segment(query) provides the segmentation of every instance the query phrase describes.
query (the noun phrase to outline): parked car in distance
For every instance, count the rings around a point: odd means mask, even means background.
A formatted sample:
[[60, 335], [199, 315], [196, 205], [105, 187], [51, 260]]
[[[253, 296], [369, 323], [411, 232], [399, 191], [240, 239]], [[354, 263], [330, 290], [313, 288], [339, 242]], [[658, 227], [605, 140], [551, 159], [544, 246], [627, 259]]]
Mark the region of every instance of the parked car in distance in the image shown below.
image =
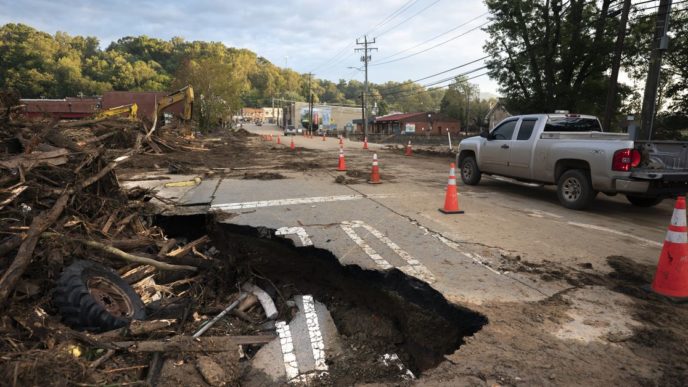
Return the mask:
[[461, 141], [457, 158], [462, 180], [466, 185], [478, 185], [482, 174], [502, 176], [525, 182], [556, 185], [559, 200], [564, 207], [579, 210], [588, 206], [600, 191], [608, 195], [625, 194], [631, 204], [642, 207], [658, 205], [664, 198], [685, 194], [688, 190], [688, 160], [684, 155], [688, 143], [679, 141], [632, 140], [626, 133], [604, 133], [597, 117], [577, 114], [531, 114], [509, 117], [500, 122], [492, 131]]
[[303, 128], [297, 128], [293, 125], [287, 125], [284, 130], [284, 134], [285, 136], [289, 135], [293, 135], [302, 134], [303, 132]]

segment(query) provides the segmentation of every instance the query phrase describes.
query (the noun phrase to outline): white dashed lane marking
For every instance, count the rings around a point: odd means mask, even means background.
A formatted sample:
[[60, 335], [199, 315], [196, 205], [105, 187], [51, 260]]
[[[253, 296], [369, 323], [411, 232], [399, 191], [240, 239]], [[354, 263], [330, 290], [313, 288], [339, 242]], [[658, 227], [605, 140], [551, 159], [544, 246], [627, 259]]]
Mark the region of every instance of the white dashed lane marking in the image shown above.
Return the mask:
[[396, 254], [408, 264], [397, 268], [401, 271], [429, 283], [434, 283], [436, 279], [429, 269], [387, 237], [378, 230], [371, 226], [361, 221], [352, 221], [350, 222], [342, 222], [341, 227], [350, 238], [381, 268], [385, 270], [392, 268], [393, 266], [364, 241], [355, 231], [354, 228], [363, 228], [396, 253]]

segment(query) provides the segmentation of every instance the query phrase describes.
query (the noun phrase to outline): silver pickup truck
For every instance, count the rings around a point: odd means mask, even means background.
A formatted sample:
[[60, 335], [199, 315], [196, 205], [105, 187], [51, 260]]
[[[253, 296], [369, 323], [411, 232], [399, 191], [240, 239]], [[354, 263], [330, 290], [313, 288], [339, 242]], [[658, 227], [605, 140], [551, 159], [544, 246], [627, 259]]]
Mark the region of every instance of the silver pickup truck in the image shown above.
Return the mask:
[[624, 194], [633, 205], [647, 207], [660, 203], [664, 198], [684, 194], [688, 191], [688, 143], [675, 141], [633, 141], [625, 133], [604, 133], [598, 120], [595, 116], [570, 114], [535, 114], [509, 117], [501, 122], [491, 131], [461, 141], [457, 158], [462, 180], [466, 185], [477, 185], [483, 174], [502, 176], [525, 182], [557, 185], [557, 196], [564, 207], [577, 210], [586, 208], [600, 191], [608, 195]]

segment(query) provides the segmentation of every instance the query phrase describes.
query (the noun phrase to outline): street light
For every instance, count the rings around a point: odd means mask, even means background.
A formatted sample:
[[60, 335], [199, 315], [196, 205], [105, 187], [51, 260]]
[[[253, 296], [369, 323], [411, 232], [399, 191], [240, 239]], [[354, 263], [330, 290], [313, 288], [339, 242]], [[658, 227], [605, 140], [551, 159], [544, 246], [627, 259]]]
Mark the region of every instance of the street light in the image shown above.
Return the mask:
[[432, 114], [430, 113], [427, 114], [429, 125], [429, 130], [428, 134], [430, 134], [432, 131]]

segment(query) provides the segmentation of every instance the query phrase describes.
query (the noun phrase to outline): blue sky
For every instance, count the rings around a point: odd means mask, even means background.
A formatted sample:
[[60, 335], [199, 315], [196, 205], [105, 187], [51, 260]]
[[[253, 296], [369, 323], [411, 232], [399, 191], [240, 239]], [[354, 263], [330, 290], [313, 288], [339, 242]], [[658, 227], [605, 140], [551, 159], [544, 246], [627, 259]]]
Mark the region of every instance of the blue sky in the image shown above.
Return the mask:
[[[478, 29], [468, 32], [487, 21], [486, 8], [482, 0], [379, 0], [375, 1], [273, 0], [236, 1], [202, 0], [135, 1], [131, 0], [107, 1], [68, 0], [58, 1], [34, 0], [0, 0], [0, 24], [21, 22], [50, 33], [62, 31], [75, 35], [98, 36], [103, 47], [122, 36], [143, 35], [165, 39], [180, 36], [188, 40], [220, 41], [230, 46], [250, 49], [279, 66], [287, 66], [301, 73], [313, 71], [317, 77], [336, 81], [341, 78], [363, 80], [363, 73], [348, 66], [360, 66], [360, 54], [354, 52], [355, 40], [366, 32], [375, 39], [378, 52], [374, 52], [368, 77], [372, 82], [397, 81], [421, 78], [484, 56], [481, 48], [487, 35]], [[496, 93], [497, 85], [485, 75], [472, 80], [484, 92]], [[480, 62], [421, 82], [425, 84], [479, 67]], [[384, 64], [385, 58], [403, 52], [386, 60], [397, 59], [429, 48], [453, 38], [449, 42], [406, 59]], [[422, 43], [455, 28], [456, 29], [428, 42]], [[480, 75], [485, 71], [477, 71], [470, 75]]]

